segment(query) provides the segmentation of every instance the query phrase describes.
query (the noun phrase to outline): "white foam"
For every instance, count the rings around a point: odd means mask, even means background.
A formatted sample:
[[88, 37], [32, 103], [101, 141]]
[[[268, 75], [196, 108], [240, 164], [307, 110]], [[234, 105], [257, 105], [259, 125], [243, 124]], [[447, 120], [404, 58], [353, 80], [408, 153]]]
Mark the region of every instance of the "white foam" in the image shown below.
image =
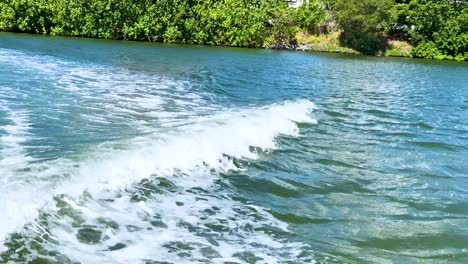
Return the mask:
[[[200, 212], [206, 207], [219, 206], [223, 208], [219, 219], [237, 219], [228, 221], [229, 225], [257, 225], [255, 221], [236, 212], [237, 203], [229, 199], [210, 198], [207, 202], [194, 202], [195, 197], [184, 193], [164, 196], [140, 206], [129, 202], [129, 195], [124, 195], [115, 202], [105, 205], [95, 201], [88, 201], [84, 207], [77, 202], [85, 190], [96, 199], [104, 198], [117, 192], [123, 192], [134, 184], [155, 175], [167, 177], [175, 181], [178, 186], [184, 189], [195, 187], [210, 189], [217, 178], [215, 171], [219, 172], [238, 169], [229, 157], [255, 159], [259, 155], [251, 150], [252, 146], [267, 150], [278, 148], [274, 138], [280, 135], [299, 136], [297, 122], [315, 123], [309, 113], [315, 106], [307, 100], [273, 105], [268, 107], [229, 112], [209, 117], [200, 117], [172, 132], [136, 138], [125, 144], [129, 147], [123, 150], [115, 150], [111, 144], [101, 145], [89, 158], [76, 163], [64, 160], [41, 164], [47, 168], [33, 168], [34, 173], [44, 180], [43, 184], [39, 184], [34, 187], [28, 186], [27, 190], [37, 198], [27, 201], [32, 196], [20, 191], [16, 197], [24, 197], [20, 200], [14, 200], [10, 197], [5, 197], [6, 205], [2, 205], [4, 212], [13, 218], [7, 221], [23, 224], [37, 217], [37, 210], [40, 206], [49, 205], [42, 210], [53, 210], [49, 202], [53, 195], [68, 194], [70, 204], [81, 212], [87, 221], [94, 223], [98, 216], [108, 216], [113, 219], [119, 219], [119, 225], [149, 225], [138, 217], [146, 211], [150, 214], [157, 213], [163, 216], [169, 228], [155, 232], [147, 231], [136, 234], [125, 232], [113, 234], [108, 242], [99, 246], [82, 244], [77, 240], [75, 232], [63, 219], [50, 229], [51, 234], [60, 242], [59, 250], [72, 259], [82, 260], [85, 255], [90, 262], [103, 261], [109, 263], [128, 263], [144, 258], [164, 257], [164, 251], [173, 259], [178, 256], [170, 253], [161, 245], [178, 237], [182, 240], [201, 245], [207, 245], [208, 241], [177, 226], [177, 222], [186, 222], [195, 225], [206, 224], [206, 220], [201, 220]], [[275, 263], [275, 257], [268, 256], [273, 248], [279, 248], [284, 245], [262, 232], [248, 233], [239, 232], [230, 239], [220, 240], [220, 245], [214, 246], [221, 255], [219, 261], [233, 259], [232, 252], [255, 251], [256, 255], [263, 256], [267, 263]], [[124, 250], [102, 252], [102, 248], [115, 241], [128, 241], [129, 247]], [[264, 220], [259, 225], [276, 225], [280, 228], [286, 228], [260, 209], [256, 209]], [[46, 177], [65, 173], [70, 175], [67, 180], [60, 180], [52, 192], [51, 180]], [[15, 214], [13, 209], [20, 206], [29, 209], [29, 215]], [[174, 200], [184, 201], [188, 206], [181, 209], [174, 206]], [[1, 234], [9, 233], [15, 230], [6, 225]], [[255, 248], [255, 242], [264, 245], [263, 249]], [[187, 175], [183, 177], [172, 178], [174, 175]]]
[[18, 51], [10, 49], [0, 48], [0, 63], [4, 62], [8, 65], [11, 66], [15, 65], [18, 66], [18, 71], [24, 71], [24, 69], [33, 69], [42, 73], [53, 73], [63, 67], [68, 62], [58, 60], [54, 57], [35, 54], [28, 54]]
[[309, 114], [314, 107], [313, 103], [306, 101], [298, 101], [271, 106], [267, 108], [248, 110], [222, 114], [211, 117], [200, 118], [190, 125], [179, 128], [180, 131], [170, 132], [135, 139], [127, 144], [134, 147], [130, 150], [115, 151], [105, 146], [98, 150], [98, 156], [94, 157], [81, 166], [78, 176], [74, 177], [75, 182], [61, 187], [60, 193], [74, 193], [79, 194], [85, 189], [93, 193], [98, 193], [104, 189], [116, 189], [149, 177], [153, 174], [164, 175], [172, 175], [176, 171], [189, 174], [192, 170], [207, 166], [221, 171], [225, 171], [236, 168], [227, 157], [256, 159], [258, 155], [250, 150], [252, 146], [267, 150], [276, 149], [275, 139], [279, 134], [294, 136], [299, 136], [296, 122], [303, 122], [312, 123], [316, 122]]
[[[278, 240], [263, 232], [255, 230], [267, 226], [273, 226], [284, 230], [287, 226], [279, 222], [272, 217], [261, 208], [254, 208], [248, 210], [232, 200], [221, 195], [201, 196], [207, 200], [196, 200], [197, 196], [191, 193], [185, 193], [181, 191], [175, 194], [167, 193], [150, 197], [147, 201], [135, 203], [130, 201], [130, 195], [124, 195], [109, 203], [92, 200], [84, 205], [78, 205], [73, 201], [68, 200], [72, 207], [80, 212], [87, 225], [94, 226], [108, 236], [107, 240], [95, 245], [82, 244], [76, 237], [77, 230], [68, 228], [71, 226], [70, 219], [60, 219], [53, 222], [50, 229], [52, 234], [60, 241], [60, 245], [49, 244], [48, 249], [61, 252], [73, 260], [79, 260], [88, 263], [138, 263], [145, 259], [163, 260], [174, 261], [178, 263], [192, 263], [196, 260], [209, 260], [214, 263], [223, 263], [230, 260], [240, 262], [235, 253], [250, 252], [263, 259], [262, 263], [276, 263], [280, 261], [278, 252], [284, 254], [282, 260], [297, 260], [298, 255], [293, 252], [303, 245]], [[181, 257], [176, 255], [181, 251], [171, 252], [166, 246], [180, 242], [193, 248], [186, 251], [191, 256]], [[198, 185], [193, 178], [179, 179], [173, 180], [177, 185], [185, 188], [189, 186], [194, 187]], [[119, 227], [118, 229], [106, 228], [96, 219], [100, 217], [113, 220]], [[167, 226], [158, 228], [151, 224], [151, 216], [160, 215], [159, 219]], [[222, 226], [227, 230], [214, 235], [207, 226], [211, 224]], [[181, 226], [180, 223], [186, 223], [204, 233], [204, 237]], [[207, 248], [211, 249], [219, 255], [212, 258], [205, 257], [202, 250]], [[127, 248], [109, 252], [108, 248], [118, 243], [125, 243]], [[216, 214], [206, 215], [205, 210], [213, 209], [213, 205], [218, 208]], [[125, 229], [130, 226], [137, 227], [137, 231]], [[183, 206], [177, 206], [176, 202], [182, 202]], [[202, 176], [207, 174], [196, 174], [191, 176]], [[209, 239], [211, 233], [214, 242]]]
[[[27, 167], [32, 158], [28, 156], [24, 143], [28, 141], [30, 125], [29, 120], [29, 115], [27, 111], [17, 110], [13, 110], [7, 101], [1, 99], [2, 93], [9, 93], [10, 98], [14, 96], [14, 92], [10, 89], [3, 87], [0, 97], [0, 111], [4, 114], [3, 122], [7, 124], [0, 126], [0, 210], [4, 216], [0, 220], [0, 241], [3, 241], [8, 232], [26, 223], [25, 221], [21, 222], [22, 219], [27, 219], [31, 213], [31, 209], [27, 208], [31, 201], [26, 201], [26, 206], [17, 207], [22, 204], [24, 197], [29, 197], [29, 194], [24, 196], [24, 193], [13, 193], [14, 189], [18, 182], [17, 177], [17, 171]], [[35, 209], [33, 215], [38, 213]], [[16, 201], [13, 203], [9, 202], [12, 200]]]

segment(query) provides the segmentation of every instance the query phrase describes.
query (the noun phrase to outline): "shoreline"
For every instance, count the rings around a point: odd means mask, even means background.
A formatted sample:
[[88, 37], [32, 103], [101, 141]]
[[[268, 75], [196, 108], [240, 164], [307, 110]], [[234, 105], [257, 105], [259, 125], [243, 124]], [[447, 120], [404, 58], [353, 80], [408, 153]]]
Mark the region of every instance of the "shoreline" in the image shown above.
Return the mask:
[[442, 61], [465, 62], [461, 61], [444, 59], [439, 59], [433, 58], [433, 59], [413, 57], [411, 55], [407, 54], [399, 56], [397, 55], [389, 55], [387, 50], [386, 54], [382, 54], [374, 55], [361, 53], [353, 49], [337, 45], [329, 46], [319, 43], [297, 44], [292, 44], [268, 47], [246, 47], [240, 46], [220, 45], [200, 44], [196, 44], [176, 42], [166, 42], [150, 41], [130, 39], [101, 38], [97, 37], [77, 36], [41, 34], [26, 32], [0, 31], [0, 34], [5, 34], [33, 36], [56, 38], [75, 39], [109, 41], [135, 43], [155, 44], [174, 45], [180, 45], [196, 47], [210, 47], [229, 48], [238, 49], [261, 50], [291, 51], [296, 52], [331, 54], [335, 54], [352, 55], [368, 57], [382, 57], [415, 59], [419, 61]]

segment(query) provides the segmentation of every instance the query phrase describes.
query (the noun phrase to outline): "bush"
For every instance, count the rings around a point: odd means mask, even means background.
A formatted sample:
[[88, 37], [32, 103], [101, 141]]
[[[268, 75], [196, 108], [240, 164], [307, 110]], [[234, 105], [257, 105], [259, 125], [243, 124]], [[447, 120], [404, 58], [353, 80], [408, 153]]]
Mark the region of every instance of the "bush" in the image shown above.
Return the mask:
[[388, 50], [386, 55], [392, 57], [408, 57], [411, 55], [409, 54], [404, 52], [396, 49], [391, 49], [393, 50]]
[[411, 54], [413, 57], [422, 58], [433, 59], [435, 58], [440, 59], [444, 59], [444, 55], [438, 50], [434, 42], [422, 42], [412, 50]]

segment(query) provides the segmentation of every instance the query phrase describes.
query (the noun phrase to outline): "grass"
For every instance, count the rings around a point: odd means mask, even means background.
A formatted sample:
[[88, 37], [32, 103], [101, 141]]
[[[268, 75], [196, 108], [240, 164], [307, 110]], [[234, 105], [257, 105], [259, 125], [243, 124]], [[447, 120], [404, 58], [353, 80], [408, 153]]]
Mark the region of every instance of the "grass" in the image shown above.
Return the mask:
[[388, 43], [388, 48], [385, 55], [387, 56], [398, 57], [411, 57], [411, 51], [413, 47], [407, 42], [405, 41], [389, 40]]
[[[345, 47], [340, 45], [339, 37], [342, 32], [339, 31], [326, 34], [316, 35], [311, 35], [307, 33], [303, 32], [297, 33], [296, 37], [298, 44], [300, 48], [298, 49], [324, 52], [342, 53], [355, 54], [359, 54], [361, 53], [351, 48]], [[408, 42], [404, 41], [393, 40], [389, 40], [387, 44], [387, 50], [383, 55], [387, 56], [398, 57], [411, 57], [411, 51], [413, 47]]]
[[310, 35], [303, 32], [299, 32], [296, 36], [297, 41], [301, 49], [321, 52], [346, 53], [349, 54], [359, 54], [359, 52], [353, 49], [346, 47], [341, 46], [339, 41], [339, 37], [342, 32], [334, 32], [326, 34], [316, 35]]

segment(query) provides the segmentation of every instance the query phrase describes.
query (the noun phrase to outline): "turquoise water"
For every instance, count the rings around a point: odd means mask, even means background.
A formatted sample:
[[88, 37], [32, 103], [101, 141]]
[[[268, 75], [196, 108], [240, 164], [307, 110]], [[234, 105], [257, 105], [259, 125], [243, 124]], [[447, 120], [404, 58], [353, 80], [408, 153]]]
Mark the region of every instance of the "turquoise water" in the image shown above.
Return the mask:
[[468, 256], [468, 65], [464, 63], [258, 50], [163, 45], [78, 39], [52, 38], [1, 33], [0, 38], [0, 218], [1, 263], [467, 263]]

